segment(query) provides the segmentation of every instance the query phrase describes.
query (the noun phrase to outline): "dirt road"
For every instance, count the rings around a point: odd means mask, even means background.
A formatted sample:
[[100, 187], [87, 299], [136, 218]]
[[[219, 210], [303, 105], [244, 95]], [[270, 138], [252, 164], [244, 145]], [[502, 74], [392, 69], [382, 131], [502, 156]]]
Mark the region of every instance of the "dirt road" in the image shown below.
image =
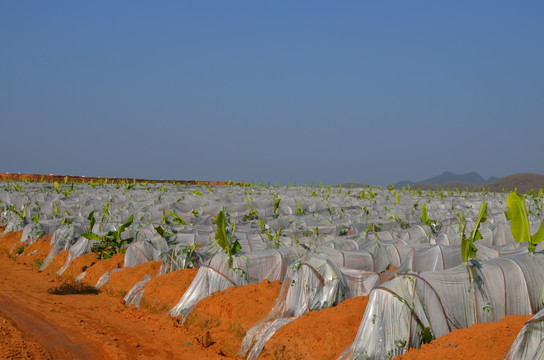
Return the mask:
[[181, 359], [217, 359], [222, 357], [212, 350], [202, 347], [183, 325], [167, 315], [149, 314], [133, 308], [125, 307], [120, 299], [107, 294], [90, 295], [54, 295], [48, 293], [48, 289], [61, 285], [60, 279], [40, 273], [36, 269], [16, 263], [4, 251], [0, 256], [0, 359], [7, 359]]

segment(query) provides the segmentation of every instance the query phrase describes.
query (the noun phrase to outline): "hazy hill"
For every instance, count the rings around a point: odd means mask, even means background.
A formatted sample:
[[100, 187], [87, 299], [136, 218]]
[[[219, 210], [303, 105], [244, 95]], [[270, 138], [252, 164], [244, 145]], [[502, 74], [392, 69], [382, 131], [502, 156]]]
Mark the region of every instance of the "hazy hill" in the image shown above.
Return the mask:
[[441, 184], [421, 182], [409, 185], [413, 188], [419, 188], [423, 190], [435, 190], [439, 188], [445, 190], [454, 190], [457, 188], [461, 190], [467, 189], [474, 191], [480, 191], [484, 189], [493, 192], [500, 192], [505, 191], [510, 192], [517, 188], [517, 191], [521, 193], [527, 193], [532, 189], [536, 191], [540, 189], [544, 189], [544, 175], [531, 173], [520, 173], [503, 177], [487, 184], [479, 184], [459, 181], [449, 182]]
[[499, 180], [495, 177], [491, 177], [488, 179], [484, 179], [482, 176], [475, 172], [471, 172], [464, 174], [456, 174], [451, 172], [445, 171], [441, 175], [433, 177], [423, 180], [415, 182], [404, 180], [397, 183], [395, 185], [396, 188], [401, 188], [404, 186], [410, 185], [412, 188], [416, 184], [418, 188], [421, 185], [427, 186], [428, 184], [432, 184], [441, 185], [453, 183], [461, 183], [463, 188], [467, 185], [471, 186], [476, 185], [484, 185]]
[[536, 191], [540, 189], [544, 189], [544, 175], [533, 173], [521, 173], [504, 177], [497, 180], [485, 186], [486, 190], [496, 192], [500, 192], [504, 189], [508, 191], [513, 191], [516, 187], [519, 193], [524, 193], [528, 192], [532, 189]]

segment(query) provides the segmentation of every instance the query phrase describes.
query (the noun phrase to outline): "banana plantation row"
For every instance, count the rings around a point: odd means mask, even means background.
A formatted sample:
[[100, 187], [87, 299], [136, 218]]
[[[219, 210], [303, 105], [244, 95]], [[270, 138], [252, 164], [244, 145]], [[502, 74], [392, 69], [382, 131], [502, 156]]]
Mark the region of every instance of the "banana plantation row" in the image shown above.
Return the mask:
[[[405, 189], [275, 186], [222, 186], [136, 183], [100, 184], [88, 183], [4, 182], [0, 191], [0, 224], [6, 232], [22, 230], [21, 243], [30, 244], [45, 234], [52, 234], [52, 249], [41, 266], [42, 271], [62, 250], [69, 250], [66, 264], [58, 271], [60, 276], [76, 257], [93, 251], [99, 259], [107, 259], [117, 253], [125, 253], [124, 267], [133, 267], [149, 261], [162, 261], [158, 276], [185, 268], [195, 268], [199, 271], [188, 289], [169, 313], [184, 320], [199, 301], [220, 290], [267, 280], [280, 280], [283, 285], [279, 296], [269, 314], [246, 333], [239, 354], [249, 359], [257, 358], [272, 335], [279, 329], [309, 311], [332, 307], [349, 298], [371, 295], [356, 338], [339, 358], [344, 359], [388, 359], [452, 331], [480, 322], [496, 321], [507, 315], [536, 315], [520, 333], [506, 358], [531, 359], [541, 353], [542, 329], [540, 319], [544, 317], [544, 269], [542, 211], [544, 197], [541, 191], [521, 194], [429, 191]], [[128, 304], [138, 305], [150, 277], [146, 277], [129, 292], [125, 299]], [[97, 289], [107, 283], [111, 274], [108, 270], [97, 283]], [[82, 271], [77, 280], [85, 279]]]

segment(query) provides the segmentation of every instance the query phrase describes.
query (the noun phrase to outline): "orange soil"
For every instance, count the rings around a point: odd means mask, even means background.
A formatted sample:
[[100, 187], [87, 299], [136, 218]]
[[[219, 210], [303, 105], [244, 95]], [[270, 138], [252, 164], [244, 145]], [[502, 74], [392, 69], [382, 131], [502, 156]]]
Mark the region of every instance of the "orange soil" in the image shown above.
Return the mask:
[[279, 329], [266, 344], [259, 359], [295, 359], [299, 360], [336, 359], [354, 340], [368, 302], [368, 296], [353, 298], [346, 300], [335, 307], [316, 311], [312, 311], [298, 318], [292, 322]]
[[[22, 230], [15, 232], [9, 232], [6, 234], [2, 236], [2, 241], [0, 244], [0, 249], [2, 252], [11, 256], [15, 256], [18, 254], [15, 254], [15, 249], [20, 241], [22, 234]], [[3, 233], [4, 229], [0, 227], [0, 235]]]
[[89, 267], [94, 262], [100, 261], [96, 258], [96, 254], [92, 253], [88, 253], [78, 257], [72, 260], [66, 270], [62, 273], [62, 278], [69, 279], [73, 279], [82, 273], [85, 266]]
[[[83, 266], [90, 266], [83, 281], [93, 286], [106, 270], [112, 270], [123, 265], [124, 255], [116, 255], [112, 259], [99, 261], [92, 255], [86, 255], [73, 261], [62, 278], [53, 274], [65, 263], [67, 251], [61, 252], [50, 264], [46, 271], [39, 273], [36, 268], [36, 260], [45, 257], [49, 251], [49, 236], [25, 248], [23, 253], [10, 261], [5, 253], [20, 241], [21, 231], [0, 236], [0, 354], [10, 354], [11, 358], [30, 359], [214, 359], [226, 357], [234, 358], [246, 331], [269, 312], [280, 291], [280, 282], [267, 282], [227, 289], [199, 302], [184, 325], [165, 313], [177, 303], [195, 276], [196, 270], [180, 270], [155, 278], [161, 262], [151, 262], [114, 273], [104, 292], [98, 295], [50, 295], [47, 290], [80, 273]], [[367, 296], [347, 300], [336, 307], [308, 313], [280, 329], [267, 343], [260, 358], [267, 359], [334, 359], [353, 341], [366, 307]], [[447, 359], [472, 358], [481, 360], [502, 358], [529, 316], [511, 316], [495, 323], [477, 324], [467, 329], [456, 330], [417, 350], [413, 349], [398, 359]], [[143, 310], [124, 306], [121, 297], [144, 277], [146, 273], [154, 277], [146, 286], [142, 302]]]
[[[86, 270], [86, 274], [82, 281], [84, 283], [93, 286], [95, 286], [102, 275], [104, 275], [107, 271], [111, 271], [117, 268], [122, 268], [124, 263], [124, 254], [115, 254], [112, 258], [99, 261], [95, 255], [89, 264], [79, 264], [81, 269], [85, 265], [89, 267]], [[95, 265], [91, 265], [94, 261]]]
[[16, 260], [17, 262], [32, 266], [38, 268], [42, 265], [40, 261], [43, 261], [49, 252], [52, 246], [50, 243], [52, 235], [50, 234], [41, 238], [32, 244], [26, 246], [22, 255], [17, 257]]
[[[56, 276], [51, 276], [45, 271], [40, 273], [36, 268], [11, 261], [3, 251], [0, 255], [0, 321], [3, 330], [0, 334], [0, 359], [5, 354], [23, 354], [14, 359], [190, 359], [216, 359], [224, 357], [212, 350], [199, 345], [196, 339], [187, 328], [165, 314], [153, 314], [123, 305], [122, 300], [107, 293], [95, 295], [53, 295], [48, 293], [49, 288], [59, 286], [64, 280]], [[0, 237], [0, 248], [8, 248], [22, 236], [20, 232]], [[26, 256], [24, 251], [20, 257]], [[47, 255], [45, 250], [42, 255]]]
[[429, 344], [422, 345], [421, 349], [411, 349], [405, 354], [396, 358], [400, 360], [422, 360], [441, 359], [446, 360], [469, 359], [487, 360], [502, 359], [508, 350], [526, 321], [530, 320], [531, 316], [512, 315], [505, 317], [498, 322], [482, 323], [476, 324], [466, 329], [455, 330], [433, 341]]
[[132, 289], [135, 284], [145, 279], [145, 275], [150, 275], [151, 277], [155, 277], [160, 267], [160, 261], [151, 261], [144, 264], [133, 267], [126, 267], [119, 271], [112, 273], [108, 284], [104, 286], [104, 290], [123, 297]]
[[53, 360], [45, 348], [38, 343], [27, 339], [27, 337], [8, 319], [0, 316], [0, 350], [2, 355], [2, 359], [23, 359], [46, 360]]
[[45, 272], [50, 275], [54, 275], [59, 269], [63, 267], [66, 262], [69, 250], [63, 250], [51, 261], [45, 269]]
[[381, 282], [383, 283], [392, 279], [395, 275], [397, 268], [396, 266], [390, 266], [388, 270], [380, 274]]
[[219, 353], [223, 353], [233, 357], [239, 350], [243, 339], [248, 329], [267, 315], [279, 294], [282, 284], [278, 281], [271, 282], [266, 280], [258, 284], [253, 284], [229, 288], [223, 291], [216, 292], [209, 297], [199, 301], [187, 318], [186, 323], [202, 345], [206, 347], [211, 346]]
[[153, 312], [158, 312], [162, 313], [167, 312], [177, 304], [193, 280], [198, 270], [192, 269], [183, 269], [168, 273], [159, 277], [152, 278], [146, 285], [141, 301], [140, 306]]

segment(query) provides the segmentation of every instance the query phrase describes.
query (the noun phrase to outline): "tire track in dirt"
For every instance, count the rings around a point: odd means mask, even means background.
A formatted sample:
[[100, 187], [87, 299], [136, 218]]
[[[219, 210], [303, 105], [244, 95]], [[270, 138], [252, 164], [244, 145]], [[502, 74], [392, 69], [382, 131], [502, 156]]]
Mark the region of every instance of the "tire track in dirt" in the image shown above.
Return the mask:
[[96, 350], [89, 344], [82, 342], [76, 344], [69, 339], [65, 331], [44, 320], [40, 315], [11, 298], [0, 293], [0, 314], [11, 321], [19, 330], [46, 349], [53, 359], [67, 360], [70, 359], [95, 360], [101, 358], [96, 356]]

